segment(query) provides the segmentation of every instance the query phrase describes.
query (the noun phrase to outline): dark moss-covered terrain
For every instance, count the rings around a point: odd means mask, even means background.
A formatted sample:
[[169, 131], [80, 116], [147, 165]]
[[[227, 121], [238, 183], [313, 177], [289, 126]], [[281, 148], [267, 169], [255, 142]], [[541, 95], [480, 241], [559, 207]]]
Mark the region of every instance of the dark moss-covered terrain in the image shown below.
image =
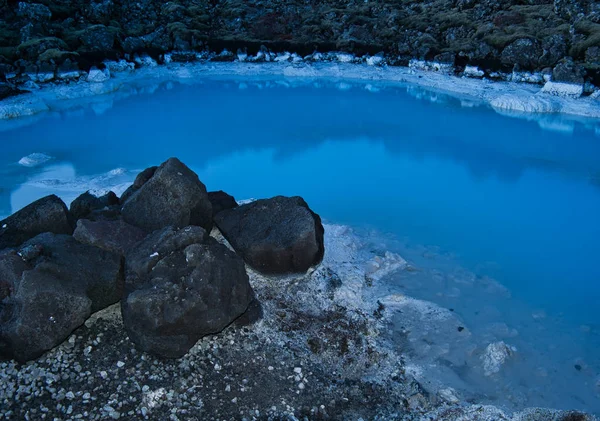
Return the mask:
[[[153, 0], [41, 0], [37, 3], [0, 0], [0, 76], [87, 70], [107, 58], [115, 59], [142, 52], [158, 58], [166, 51], [243, 50], [253, 53], [263, 46], [273, 51], [294, 51], [300, 54], [337, 50], [359, 54], [385, 52], [390, 63], [405, 64], [413, 58], [453, 63], [459, 67], [471, 64], [488, 71], [537, 70], [549, 69], [568, 57], [569, 79], [584, 77], [596, 85], [600, 85], [600, 3], [589, 0], [366, 0], [179, 0], [168, 2]], [[234, 59], [232, 54], [220, 59]]]

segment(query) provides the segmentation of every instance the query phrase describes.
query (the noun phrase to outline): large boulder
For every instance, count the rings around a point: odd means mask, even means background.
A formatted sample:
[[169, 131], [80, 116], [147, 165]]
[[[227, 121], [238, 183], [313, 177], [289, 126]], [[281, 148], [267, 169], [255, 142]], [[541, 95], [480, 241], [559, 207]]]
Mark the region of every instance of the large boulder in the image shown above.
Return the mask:
[[129, 336], [139, 349], [166, 358], [180, 358], [203, 336], [219, 332], [246, 312], [254, 297], [242, 259], [226, 247], [207, 235], [203, 227], [189, 226], [181, 229], [167, 227], [150, 234], [127, 255], [126, 280], [126, 293], [122, 301], [122, 311], [124, 324]]
[[238, 207], [238, 205], [234, 197], [221, 190], [219, 191], [208, 192], [208, 197], [211, 203], [213, 212], [213, 216], [224, 210], [231, 209]]
[[77, 223], [73, 236], [77, 241], [125, 256], [138, 242], [145, 238], [146, 234], [144, 231], [121, 220], [105, 220], [93, 221], [85, 219], [80, 219]]
[[149, 232], [169, 226], [181, 228], [190, 225], [200, 226], [210, 232], [212, 225], [212, 207], [205, 187], [196, 174], [176, 158], [171, 158], [157, 168], [149, 178], [132, 194], [124, 201], [122, 212], [123, 219], [128, 223], [139, 227]]
[[288, 197], [278, 196], [270, 199], [259, 200], [233, 209], [223, 211], [215, 216], [215, 223], [232, 246], [244, 259], [251, 266], [260, 272], [279, 274], [285, 273], [304, 272], [322, 260], [324, 253], [323, 235], [324, 231], [320, 217], [312, 211], [301, 197]]
[[554, 68], [552, 74], [552, 80], [556, 82], [570, 83], [573, 84], [583, 85], [584, 82], [585, 70], [581, 65], [574, 62], [572, 58], [568, 57], [561, 60]]
[[17, 246], [41, 233], [48, 232], [59, 234], [73, 234], [73, 228], [72, 218], [66, 206], [62, 200], [54, 195], [50, 195], [36, 201], [27, 206], [0, 222], [0, 250], [5, 248]]
[[504, 48], [501, 54], [501, 60], [503, 65], [510, 66], [518, 65], [521, 68], [531, 70], [536, 68], [539, 64], [539, 60], [543, 53], [540, 43], [536, 39], [526, 38], [519, 38]]
[[74, 219], [78, 220], [83, 218], [92, 219], [114, 219], [119, 215], [120, 211], [119, 204], [120, 204], [119, 199], [114, 192], [110, 191], [104, 195], [99, 197], [92, 194], [88, 191], [77, 197], [70, 205], [70, 211]]
[[123, 258], [119, 255], [77, 242], [71, 236], [44, 233], [26, 242], [18, 251], [14, 250], [0, 255], [0, 275], [11, 284], [7, 295], [0, 304], [0, 356], [23, 361], [34, 359], [62, 342], [93, 313], [119, 301], [122, 295], [123, 281]]
[[156, 165], [151, 167], [147, 168], [138, 174], [135, 179], [132, 185], [127, 188], [123, 193], [119, 201], [123, 204], [136, 192], [149, 180], [150, 180], [158, 168]]

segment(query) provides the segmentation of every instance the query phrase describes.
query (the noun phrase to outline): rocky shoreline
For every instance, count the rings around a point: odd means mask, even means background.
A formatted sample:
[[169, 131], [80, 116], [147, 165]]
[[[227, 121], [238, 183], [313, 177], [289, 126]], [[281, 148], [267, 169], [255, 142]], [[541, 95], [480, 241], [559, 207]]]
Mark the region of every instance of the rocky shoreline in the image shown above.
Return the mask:
[[[429, 393], [413, 377], [401, 352], [383, 335], [396, 310], [444, 314], [445, 309], [399, 295], [378, 301], [369, 296], [368, 287], [393, 271], [410, 270], [406, 262], [398, 255], [361, 257], [356, 238], [347, 227], [323, 224], [302, 199], [278, 197], [239, 204], [223, 192], [207, 193], [197, 176], [178, 160], [172, 158], [158, 167], [147, 168], [120, 198], [110, 193], [99, 198], [85, 192], [67, 208], [60, 199], [49, 195], [0, 222], [0, 294], [0, 353], [19, 359], [0, 363], [2, 419], [282, 419], [515, 420], [594, 420], [582, 413], [535, 409], [509, 415], [494, 407], [461, 402], [451, 388]], [[496, 347], [489, 352], [486, 369], [497, 370], [504, 360], [504, 351]]]

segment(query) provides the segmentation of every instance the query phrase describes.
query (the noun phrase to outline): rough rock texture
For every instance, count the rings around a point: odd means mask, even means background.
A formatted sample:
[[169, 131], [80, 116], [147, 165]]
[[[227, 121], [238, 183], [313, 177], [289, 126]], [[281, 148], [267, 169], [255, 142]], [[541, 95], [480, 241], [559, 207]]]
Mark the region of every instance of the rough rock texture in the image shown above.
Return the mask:
[[208, 192], [208, 197], [212, 205], [213, 213], [213, 217], [220, 212], [224, 210], [231, 209], [239, 206], [233, 196], [230, 195], [223, 191]]
[[66, 206], [62, 200], [54, 195], [50, 195], [36, 201], [25, 207], [4, 220], [0, 221], [0, 250], [4, 248], [17, 246], [41, 233], [50, 232], [57, 234], [72, 234], [73, 230], [72, 218]]
[[[212, 207], [205, 187], [196, 174], [176, 158], [171, 158], [157, 168], [145, 182], [139, 182], [140, 186], [135, 192], [125, 199], [122, 210], [122, 215], [124, 220], [149, 232], [169, 226], [174, 226], [179, 228], [189, 225], [198, 225], [209, 231], [212, 227]], [[146, 170], [142, 180], [151, 172]]]
[[581, 85], [584, 83], [585, 69], [580, 65], [574, 63], [572, 59], [563, 59], [554, 67], [552, 75], [552, 80], [556, 82], [563, 82], [576, 84]]
[[27, 361], [35, 358], [64, 341], [73, 330], [82, 324], [92, 313], [119, 301], [122, 294], [123, 280], [123, 261], [120, 256], [88, 245], [81, 244], [70, 236], [44, 233], [26, 242], [19, 250], [6, 253], [0, 256], [0, 274], [7, 287], [3, 289], [6, 296], [0, 305], [0, 355], [22, 361]]
[[228, 241], [250, 266], [263, 273], [278, 273], [303, 272], [322, 260], [324, 252], [323, 238], [324, 230], [319, 216], [313, 212], [302, 198], [277, 196], [273, 198], [260, 200], [232, 209], [221, 212], [215, 216], [215, 223]]
[[[482, 1], [466, 0], [386, 0], [366, 2], [362, 0], [289, 1], [225, 0], [177, 0], [167, 3], [154, 0], [108, 0], [89, 2], [81, 0], [62, 0], [37, 3], [9, 1], [0, 2], [0, 66], [4, 66], [2, 73], [36, 74], [43, 55], [52, 69], [57, 69], [68, 57], [86, 71], [93, 65], [100, 65], [104, 58], [121, 58], [124, 54], [149, 53], [159, 60], [162, 53], [169, 51], [185, 52], [177, 56], [185, 60], [195, 60], [195, 55], [186, 52], [208, 48], [219, 52], [226, 48], [231, 51], [246, 50], [254, 55], [263, 45], [275, 51], [291, 50], [305, 56], [316, 50], [325, 51], [338, 50], [360, 54], [384, 52], [402, 65], [412, 58], [432, 59], [443, 54], [450, 54], [464, 64], [475, 65], [487, 71], [510, 67], [517, 63], [526, 70], [551, 66], [567, 55], [591, 69], [594, 65], [586, 59], [586, 49], [600, 46], [600, 3], [588, 0]], [[232, 59], [232, 54], [219, 58]]]
[[156, 165], [151, 167], [147, 168], [138, 174], [135, 179], [133, 183], [122, 195], [120, 199], [121, 203], [123, 204], [141, 187], [152, 177], [158, 168]]
[[129, 252], [137, 243], [145, 238], [146, 234], [144, 231], [121, 220], [109, 221], [102, 220], [98, 221], [92, 221], [85, 219], [80, 219], [73, 234], [75, 239], [82, 243], [98, 247], [102, 249], [116, 253], [123, 256]]
[[83, 218], [92, 219], [106, 217], [111, 219], [117, 215], [119, 211], [118, 206], [120, 202], [118, 198], [114, 192], [111, 191], [101, 197], [97, 197], [88, 192], [84, 193], [76, 198], [71, 204], [70, 211], [73, 216], [76, 220]]
[[245, 312], [254, 297], [242, 259], [209, 236], [202, 227], [190, 226], [178, 230], [170, 227], [154, 232], [127, 255], [126, 294], [122, 301], [123, 320], [130, 337], [139, 349], [167, 358], [179, 358], [186, 354], [199, 339], [209, 334], [219, 332]]

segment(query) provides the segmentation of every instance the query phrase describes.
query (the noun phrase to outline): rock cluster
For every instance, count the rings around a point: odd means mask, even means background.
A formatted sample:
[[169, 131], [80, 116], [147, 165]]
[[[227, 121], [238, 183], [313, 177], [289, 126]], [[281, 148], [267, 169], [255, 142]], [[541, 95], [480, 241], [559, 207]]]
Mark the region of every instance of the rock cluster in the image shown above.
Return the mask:
[[[169, 56], [172, 61], [196, 60], [198, 51], [241, 50], [238, 55], [229, 52], [211, 57], [216, 61], [231, 61], [245, 53], [256, 54], [263, 46], [273, 52], [293, 51], [303, 56], [315, 52], [338, 51], [362, 55], [384, 53], [392, 63], [406, 64], [413, 59], [455, 64], [462, 69], [467, 65], [476, 66], [490, 74], [499, 70], [508, 72], [552, 69], [561, 59], [569, 57], [585, 68], [587, 80], [599, 85], [600, 3], [587, 0], [496, 1], [450, 0], [403, 1], [385, 0], [376, 2], [327, 0], [322, 2], [221, 0], [178, 0], [166, 3], [153, 0], [95, 1], [63, 0], [38, 3], [9, 1], [0, 1], [0, 75], [14, 84], [76, 78], [80, 71], [90, 71], [90, 80], [103, 81], [108, 75], [102, 60], [128, 58], [133, 62], [135, 55], [146, 53], [161, 61], [165, 52], [175, 52]], [[269, 54], [258, 55], [261, 61], [270, 61]]]
[[[120, 199], [111, 192], [99, 198], [87, 192], [73, 201], [70, 209], [55, 195], [40, 199], [0, 222], [0, 356], [23, 361], [34, 359], [61, 343], [93, 313], [120, 301], [125, 328], [130, 338], [140, 350], [168, 358], [181, 358], [202, 337], [219, 332], [234, 321], [240, 325], [251, 323], [261, 316], [261, 309], [249, 281], [244, 262], [260, 271], [280, 274], [305, 271], [323, 259], [323, 229], [320, 219], [301, 198], [277, 197], [239, 206], [232, 197], [223, 192], [208, 192], [196, 174], [175, 157], [158, 166], [144, 170]], [[215, 218], [235, 252], [209, 235]]]

